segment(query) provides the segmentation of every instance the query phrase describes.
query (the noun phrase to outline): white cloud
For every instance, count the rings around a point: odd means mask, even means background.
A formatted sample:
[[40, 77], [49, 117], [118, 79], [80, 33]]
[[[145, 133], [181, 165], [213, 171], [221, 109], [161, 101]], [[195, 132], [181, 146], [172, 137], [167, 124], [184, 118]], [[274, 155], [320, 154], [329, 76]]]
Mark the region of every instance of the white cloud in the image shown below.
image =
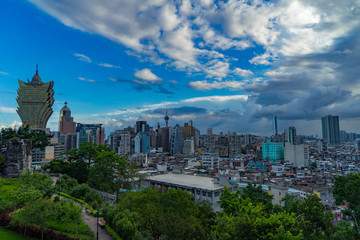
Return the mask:
[[224, 89], [241, 90], [246, 83], [245, 82], [235, 81], [219, 81], [209, 82], [205, 80], [201, 81], [198, 81], [190, 82], [188, 86], [196, 90], [200, 90], [204, 91], [207, 90], [220, 89]]
[[234, 95], [220, 96], [216, 96], [216, 95], [214, 96], [198, 97], [186, 99], [181, 101], [182, 103], [197, 102], [202, 101], [217, 102], [221, 102], [233, 100], [248, 100], [248, 96], [246, 95]]
[[8, 125], [3, 125], [5, 124], [0, 125], [0, 129], [9, 128], [16, 129], [14, 128], [19, 128], [22, 124], [23, 123], [16, 121], [14, 121]]
[[108, 79], [113, 82], [118, 82], [118, 79], [111, 77], [108, 78]]
[[[296, 56], [323, 52], [331, 49], [337, 39], [347, 34], [359, 25], [358, 10], [360, 4], [355, 1], [321, 0], [317, 1], [281, 0], [272, 2], [259, 0], [250, 1], [240, 0], [232, 0], [216, 3], [210, 0], [198, 1], [185, 0], [180, 4], [176, 1], [157, 0], [153, 1], [134, 0], [130, 1], [120, 1], [104, 0], [100, 2], [95, 0], [60, 2], [56, 0], [29, 0], [67, 26], [87, 32], [103, 36], [115, 42], [122, 44], [130, 49], [129, 53], [157, 64], [165, 64], [173, 66], [178, 70], [190, 72], [202, 72], [208, 77], [223, 79], [240, 67], [233, 59], [230, 52], [223, 53], [222, 50], [234, 49], [240, 51], [254, 46], [255, 43], [265, 49], [265, 53], [256, 52], [254, 58], [250, 60], [251, 63], [268, 65], [282, 56]], [[76, 53], [80, 60], [90, 62], [90, 58], [82, 54]]]
[[97, 81], [94, 80], [81, 77], [78, 77], [79, 80], [83, 81], [92, 82], [90, 83], [94, 83]]
[[243, 69], [239, 68], [235, 68], [233, 71], [234, 74], [239, 76], [244, 77], [248, 76], [253, 75], [253, 72], [250, 70]]
[[99, 63], [98, 65], [103, 67], [112, 68], [122, 68], [120, 66], [112, 65], [114, 64], [104, 63]]
[[159, 77], [152, 73], [150, 69], [144, 69], [142, 70], [136, 71], [134, 74], [135, 77], [141, 80], [152, 83], [160, 83], [162, 81]]
[[264, 54], [260, 55], [258, 55], [254, 57], [250, 60], [248, 61], [251, 63], [257, 65], [257, 64], [264, 65], [270, 65], [270, 61], [275, 59], [277, 59], [272, 56], [271, 55], [269, 52], [265, 52]]
[[83, 54], [75, 53], [74, 52], [74, 56], [78, 57], [78, 60], [90, 63], [92, 62], [90, 58], [90, 57], [87, 56]]
[[104, 121], [101, 123], [103, 123], [105, 127], [109, 128], [110, 127], [114, 127], [112, 128], [118, 127], [116, 128], [123, 126], [123, 123], [117, 120], [118, 119], [110, 118], [106, 117]]
[[4, 107], [0, 107], [0, 112], [5, 113], [16, 113], [16, 108]]
[[2, 71], [0, 71], [0, 74], [3, 75], [9, 75], [9, 73]]

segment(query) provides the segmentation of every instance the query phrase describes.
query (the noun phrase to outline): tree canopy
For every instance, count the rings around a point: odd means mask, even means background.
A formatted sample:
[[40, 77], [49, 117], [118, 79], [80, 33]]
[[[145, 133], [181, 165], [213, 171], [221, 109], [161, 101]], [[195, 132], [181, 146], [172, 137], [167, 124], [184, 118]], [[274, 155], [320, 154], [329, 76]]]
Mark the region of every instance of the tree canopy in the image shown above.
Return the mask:
[[148, 188], [143, 191], [126, 193], [120, 197], [117, 204], [111, 208], [111, 206], [104, 209], [104, 216], [107, 221], [123, 239], [210, 239], [211, 226], [214, 221], [215, 214], [211, 210], [206, 204], [199, 205], [191, 200], [190, 194], [182, 190], [176, 189], [170, 189], [168, 192], [164, 193]]
[[33, 149], [34, 148], [39, 148], [42, 150], [44, 150], [46, 146], [50, 145], [49, 138], [51, 137], [46, 135], [45, 131], [41, 130], [31, 130], [30, 131], [29, 126], [20, 126], [17, 130], [15, 129], [9, 128], [5, 129], [1, 129], [0, 138], [1, 144], [3, 144], [7, 141], [14, 139], [27, 139], [31, 140]]
[[349, 216], [353, 221], [356, 229], [357, 235], [360, 239], [360, 180], [360, 174], [352, 174], [345, 176], [339, 176], [335, 177], [335, 180], [333, 188], [333, 195], [337, 205], [347, 205], [347, 210], [343, 211], [345, 215]]
[[72, 149], [67, 152], [68, 157], [68, 161], [62, 160], [58, 160], [52, 161], [44, 167], [45, 171], [48, 168], [50, 172], [66, 174], [75, 179], [80, 183], [86, 183], [91, 187], [95, 188], [98, 190], [113, 193], [122, 188], [131, 189], [133, 183], [139, 176], [136, 174], [132, 165], [126, 158], [118, 155], [107, 146], [102, 145], [96, 146], [94, 144], [86, 142], [81, 144], [79, 149]]

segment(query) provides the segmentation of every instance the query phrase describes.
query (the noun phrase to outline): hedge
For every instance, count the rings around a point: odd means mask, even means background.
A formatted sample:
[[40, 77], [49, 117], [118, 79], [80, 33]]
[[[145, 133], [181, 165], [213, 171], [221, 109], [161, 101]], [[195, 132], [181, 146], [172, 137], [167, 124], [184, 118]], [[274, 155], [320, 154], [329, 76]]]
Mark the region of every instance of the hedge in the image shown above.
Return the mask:
[[61, 192], [59, 192], [59, 196], [60, 195], [64, 197], [68, 198], [77, 202], [81, 204], [86, 204], [85, 201], [71, 196], [65, 193]]
[[116, 240], [122, 240], [122, 238], [108, 225], [110, 224], [106, 224], [105, 227], [109, 234]]

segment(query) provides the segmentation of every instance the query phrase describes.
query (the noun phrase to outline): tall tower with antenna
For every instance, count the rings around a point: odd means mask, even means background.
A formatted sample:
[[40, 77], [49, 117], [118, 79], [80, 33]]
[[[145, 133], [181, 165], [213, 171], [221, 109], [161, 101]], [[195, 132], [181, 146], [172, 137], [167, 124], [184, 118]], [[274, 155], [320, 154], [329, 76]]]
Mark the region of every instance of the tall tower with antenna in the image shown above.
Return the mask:
[[166, 123], [166, 127], [168, 127], [168, 123], [169, 119], [167, 111], [167, 107], [166, 109], [166, 116], [164, 118]]

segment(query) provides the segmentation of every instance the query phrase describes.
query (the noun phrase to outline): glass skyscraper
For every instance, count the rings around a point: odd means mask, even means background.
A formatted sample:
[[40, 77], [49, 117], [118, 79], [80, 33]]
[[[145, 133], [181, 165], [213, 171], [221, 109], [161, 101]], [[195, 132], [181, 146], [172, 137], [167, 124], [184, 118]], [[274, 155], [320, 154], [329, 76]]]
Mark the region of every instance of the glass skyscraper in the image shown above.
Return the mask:
[[322, 118], [322, 135], [324, 140], [328, 142], [327, 143], [334, 145], [335, 144], [340, 144], [340, 133], [339, 120], [339, 116], [336, 116], [328, 115]]

